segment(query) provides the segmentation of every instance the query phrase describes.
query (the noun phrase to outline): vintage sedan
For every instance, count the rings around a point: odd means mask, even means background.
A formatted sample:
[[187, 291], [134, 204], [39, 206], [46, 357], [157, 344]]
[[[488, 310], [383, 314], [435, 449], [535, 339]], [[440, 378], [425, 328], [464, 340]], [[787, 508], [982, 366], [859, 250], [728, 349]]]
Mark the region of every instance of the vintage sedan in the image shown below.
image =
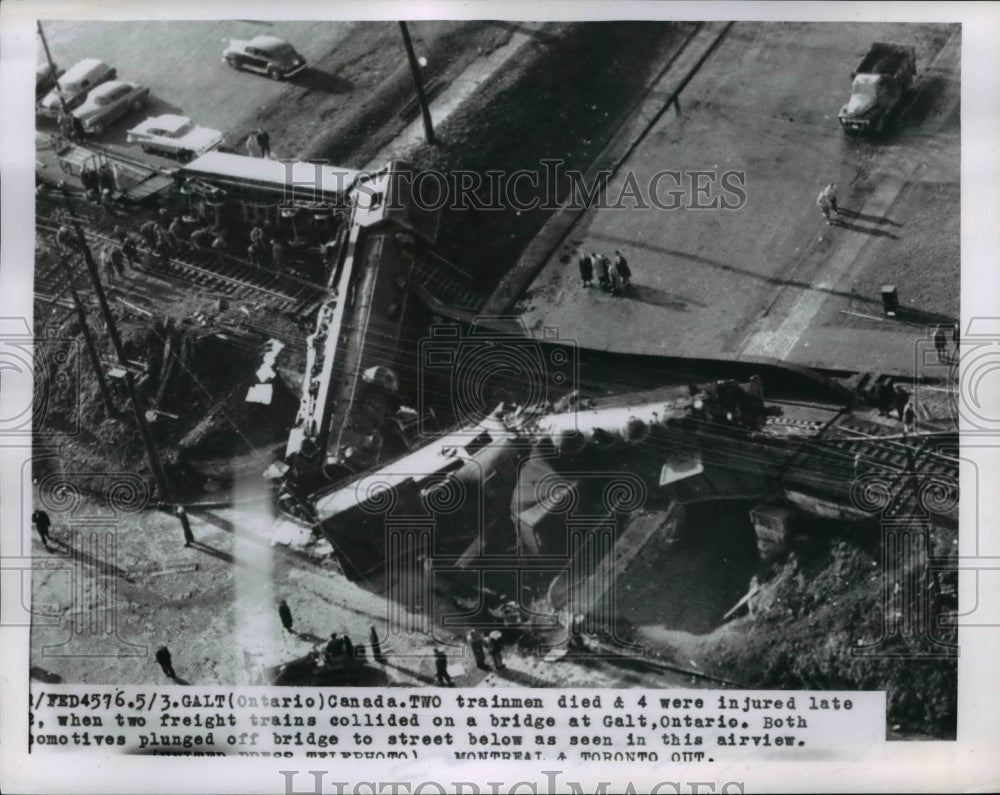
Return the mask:
[[223, 60], [233, 69], [244, 69], [257, 72], [276, 80], [282, 80], [299, 72], [306, 67], [306, 61], [291, 45], [279, 38], [269, 35], [259, 35], [249, 40], [232, 39], [223, 53]]
[[149, 89], [134, 83], [114, 80], [102, 84], [91, 90], [83, 104], [72, 113], [81, 123], [85, 132], [89, 134], [98, 135], [111, 123], [130, 111], [137, 111], [145, 105], [149, 97]]
[[94, 87], [117, 77], [117, 70], [96, 58], [86, 58], [65, 71], [58, 79], [56, 88], [51, 89], [38, 104], [36, 110], [38, 115], [44, 118], [58, 119], [64, 108], [71, 112], [85, 101], [86, 96]]
[[145, 152], [158, 152], [174, 156], [185, 162], [219, 146], [224, 142], [222, 132], [195, 125], [189, 118], [173, 114], [165, 114], [157, 117], [150, 117], [137, 126], [127, 131], [126, 140], [130, 143], [138, 143]]
[[36, 69], [36, 90], [35, 95], [37, 100], [45, 96], [55, 85], [58, 78], [62, 76], [64, 70], [59, 69], [57, 65], [46, 62], [39, 64]]

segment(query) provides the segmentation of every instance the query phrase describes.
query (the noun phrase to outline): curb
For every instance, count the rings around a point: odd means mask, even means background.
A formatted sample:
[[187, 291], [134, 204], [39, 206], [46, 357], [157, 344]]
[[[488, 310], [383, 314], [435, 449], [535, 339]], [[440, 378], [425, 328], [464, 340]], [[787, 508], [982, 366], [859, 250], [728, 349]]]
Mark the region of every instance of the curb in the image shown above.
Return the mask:
[[[595, 176], [604, 170], [614, 176], [624, 161], [644, 138], [666, 110], [678, 100], [680, 93], [734, 23], [711, 22], [701, 24], [681, 43], [680, 47], [670, 53], [633, 110], [624, 120], [619, 130], [595, 159], [585, 175], [591, 185]], [[501, 315], [510, 314], [515, 303], [544, 268], [588, 208], [563, 205], [545, 224], [528, 245], [515, 266], [507, 272], [480, 312], [485, 315]], [[698, 58], [693, 66], [677, 84], [674, 69], [676, 62], [691, 51], [689, 47], [699, 37], [710, 39], [708, 46], [697, 51]], [[639, 129], [635, 129], [653, 92], [666, 94], [667, 98]]]

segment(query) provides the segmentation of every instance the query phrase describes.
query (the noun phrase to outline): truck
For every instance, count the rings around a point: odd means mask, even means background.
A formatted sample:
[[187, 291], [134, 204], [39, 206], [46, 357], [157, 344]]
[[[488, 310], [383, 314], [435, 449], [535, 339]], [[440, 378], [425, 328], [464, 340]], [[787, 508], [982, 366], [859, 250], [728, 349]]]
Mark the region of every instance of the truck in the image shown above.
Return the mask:
[[852, 134], [872, 133], [877, 135], [883, 131], [889, 119], [913, 81], [916, 73], [916, 60], [914, 47], [879, 42], [875, 42], [852, 75], [852, 92], [850, 98], [840, 111], [838, 118], [845, 133]]

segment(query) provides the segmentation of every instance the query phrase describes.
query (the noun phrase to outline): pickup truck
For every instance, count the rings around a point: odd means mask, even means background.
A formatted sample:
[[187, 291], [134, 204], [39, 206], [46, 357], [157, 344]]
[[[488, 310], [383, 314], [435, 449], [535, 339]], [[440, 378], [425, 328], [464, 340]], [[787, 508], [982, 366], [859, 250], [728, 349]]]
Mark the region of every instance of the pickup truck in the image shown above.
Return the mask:
[[913, 47], [878, 42], [873, 44], [856, 71], [852, 75], [853, 80], [851, 98], [841, 109], [838, 118], [845, 133], [881, 133], [892, 113], [896, 108], [915, 77], [915, 51]]

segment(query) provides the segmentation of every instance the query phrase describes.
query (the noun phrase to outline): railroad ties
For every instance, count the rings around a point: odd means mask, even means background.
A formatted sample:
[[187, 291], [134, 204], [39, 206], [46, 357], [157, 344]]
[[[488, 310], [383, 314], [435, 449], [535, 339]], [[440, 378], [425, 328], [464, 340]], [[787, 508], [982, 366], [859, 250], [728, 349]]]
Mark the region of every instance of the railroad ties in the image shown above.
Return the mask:
[[[295, 349], [304, 349], [304, 326], [327, 296], [323, 286], [289, 272], [279, 273], [254, 266], [238, 258], [220, 255], [216, 252], [182, 249], [166, 258], [140, 245], [141, 268], [126, 268], [127, 298], [130, 303], [144, 305], [152, 309], [175, 299], [190, 296], [193, 288], [197, 296], [247, 306], [239, 325], [247, 330], [251, 339], [275, 337]], [[34, 293], [42, 300], [67, 306], [67, 285], [57, 258], [39, 256], [36, 265]], [[99, 263], [102, 251], [114, 243], [112, 232], [116, 224], [128, 229], [127, 220], [80, 209], [81, 224], [95, 260]], [[54, 250], [54, 236], [60, 224], [67, 222], [62, 211], [36, 217], [37, 233], [51, 239]], [[239, 336], [239, 329], [225, 328], [227, 332]]]

